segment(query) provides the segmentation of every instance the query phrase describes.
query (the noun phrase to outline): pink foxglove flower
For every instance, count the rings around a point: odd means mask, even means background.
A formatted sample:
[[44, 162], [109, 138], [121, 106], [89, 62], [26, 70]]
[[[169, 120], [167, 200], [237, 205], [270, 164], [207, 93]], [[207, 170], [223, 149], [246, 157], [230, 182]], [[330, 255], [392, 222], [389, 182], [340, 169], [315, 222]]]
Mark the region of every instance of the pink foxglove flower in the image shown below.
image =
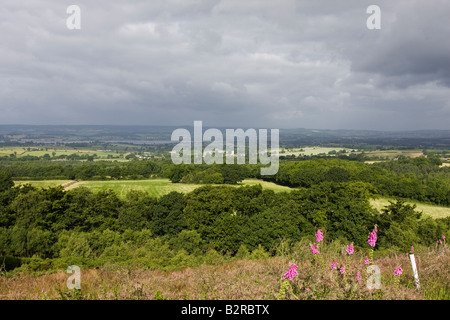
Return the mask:
[[411, 246], [411, 250], [413, 253], [414, 250], [414, 246]]
[[298, 266], [289, 262], [289, 266], [290, 266], [289, 270], [284, 274], [284, 279], [289, 278], [289, 280], [291, 280], [298, 274], [297, 270]]
[[356, 276], [359, 284], [361, 284], [361, 277], [359, 273], [359, 271], [358, 271]]
[[341, 267], [340, 270], [341, 274], [345, 274], [346, 272], [346, 271], [345, 267]]
[[350, 255], [354, 253], [354, 249], [353, 244], [352, 244], [348, 245], [348, 246], [346, 250], [349, 255]]
[[369, 238], [367, 242], [368, 242], [370, 246], [375, 247], [377, 239], [377, 228], [375, 227], [373, 231], [369, 233], [368, 239]]
[[370, 262], [369, 258], [365, 258], [364, 263], [366, 264], [370, 264]]
[[323, 239], [323, 233], [319, 230], [321, 229], [319, 229], [316, 234], [316, 239], [317, 243], [321, 242]]
[[401, 267], [395, 267], [394, 272], [394, 276], [401, 275], [403, 271]]
[[314, 243], [315, 244], [310, 244], [310, 248], [312, 252], [313, 255], [320, 253], [316, 244]]
[[331, 269], [334, 270], [332, 269], [337, 269], [337, 263], [333, 261], [332, 263], [331, 261]]
[[445, 239], [445, 235], [442, 235], [442, 239]]

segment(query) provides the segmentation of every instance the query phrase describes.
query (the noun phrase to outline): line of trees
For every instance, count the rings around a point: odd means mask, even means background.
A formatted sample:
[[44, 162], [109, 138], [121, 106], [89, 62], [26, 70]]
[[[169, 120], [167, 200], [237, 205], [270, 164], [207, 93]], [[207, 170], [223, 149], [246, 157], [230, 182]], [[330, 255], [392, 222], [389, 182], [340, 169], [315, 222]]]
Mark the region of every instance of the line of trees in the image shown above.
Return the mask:
[[264, 176], [260, 178], [279, 184], [292, 187], [310, 187], [325, 182], [343, 182], [360, 181], [372, 184], [380, 195], [415, 199], [442, 205], [450, 206], [450, 167], [440, 167], [440, 160], [431, 158], [416, 158], [377, 163], [370, 165], [364, 163], [339, 159], [318, 159], [294, 162], [282, 162], [277, 174], [273, 176]]
[[61, 162], [40, 160], [20, 161], [14, 161], [0, 162], [0, 170], [7, 171], [16, 180], [24, 179], [37, 180], [55, 179], [84, 180], [130, 179], [147, 179], [151, 176], [162, 172], [162, 168], [167, 165], [168, 161], [155, 161], [145, 160], [141, 161], [137, 160], [125, 162], [109, 161], [84, 162], [80, 161], [67, 161]]

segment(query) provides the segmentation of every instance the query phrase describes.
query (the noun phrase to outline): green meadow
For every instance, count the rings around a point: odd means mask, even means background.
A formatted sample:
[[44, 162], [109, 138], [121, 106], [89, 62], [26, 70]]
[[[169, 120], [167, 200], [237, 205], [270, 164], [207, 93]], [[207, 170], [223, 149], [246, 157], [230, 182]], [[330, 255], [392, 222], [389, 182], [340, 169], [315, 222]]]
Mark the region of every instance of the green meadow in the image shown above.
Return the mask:
[[17, 186], [27, 184], [29, 184], [35, 187], [40, 188], [44, 188], [55, 187], [59, 185], [63, 185], [64, 186], [74, 181], [72, 180], [19, 180], [15, 181], [14, 180], [15, 186]]
[[[429, 215], [434, 218], [444, 218], [450, 216], [450, 207], [441, 206], [430, 204], [422, 203], [417, 201], [411, 200], [407, 200], [406, 203], [411, 205], [416, 204], [416, 210], [421, 211], [425, 214]], [[375, 208], [380, 211], [386, 206], [389, 205], [389, 201], [395, 201], [395, 198], [381, 197], [383, 198], [371, 199], [371, 205]]]

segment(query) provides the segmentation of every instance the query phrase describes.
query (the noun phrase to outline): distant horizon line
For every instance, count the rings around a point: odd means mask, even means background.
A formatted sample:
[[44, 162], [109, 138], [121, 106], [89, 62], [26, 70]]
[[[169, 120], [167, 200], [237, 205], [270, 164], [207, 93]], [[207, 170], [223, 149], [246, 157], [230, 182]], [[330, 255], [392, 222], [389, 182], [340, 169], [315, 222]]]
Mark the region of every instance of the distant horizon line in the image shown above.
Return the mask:
[[[193, 124], [185, 125], [152, 125], [130, 124], [1, 124], [0, 122], [0, 126], [27, 126], [31, 127], [35, 126], [42, 127], [59, 127], [63, 126], [70, 127], [171, 127], [176, 128], [193, 127]], [[290, 127], [286, 128], [278, 128], [281, 130], [309, 130], [332, 131], [361, 131], [384, 132], [410, 132], [433, 131], [450, 131], [450, 128], [446, 129], [414, 129], [416, 130], [408, 129], [356, 129], [350, 128], [328, 129], [315, 128], [295, 127]], [[268, 128], [267, 126], [255, 127], [233, 126], [225, 126], [223, 125], [219, 127], [215, 126], [213, 127], [220, 128]], [[209, 128], [211, 126], [204, 126], [205, 128]]]

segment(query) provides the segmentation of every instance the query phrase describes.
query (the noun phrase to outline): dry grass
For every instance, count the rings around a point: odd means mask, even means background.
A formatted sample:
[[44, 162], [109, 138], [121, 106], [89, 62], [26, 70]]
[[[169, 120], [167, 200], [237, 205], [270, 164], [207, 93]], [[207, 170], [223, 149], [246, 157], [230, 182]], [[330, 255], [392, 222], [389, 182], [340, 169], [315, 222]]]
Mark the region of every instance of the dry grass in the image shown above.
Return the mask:
[[[102, 270], [94, 269], [82, 270], [81, 283], [83, 295], [89, 299], [154, 299], [158, 290], [165, 298], [172, 299], [265, 299], [271, 299], [275, 297], [272, 288], [276, 287], [279, 281], [279, 269], [282, 264], [279, 258], [272, 258], [269, 264], [261, 260], [241, 260], [225, 264], [221, 266], [203, 266], [195, 268], [188, 268], [172, 272], [167, 272], [156, 270]], [[59, 299], [60, 295], [57, 290], [68, 291], [66, 284], [69, 275], [63, 272], [58, 272], [53, 274], [43, 275], [36, 277], [24, 274], [10, 278], [0, 278], [0, 299], [55, 299]]]
[[[424, 156], [423, 151], [418, 149], [416, 150], [385, 150], [369, 151], [365, 152], [366, 155], [370, 157], [370, 156], [377, 157], [388, 157], [389, 159], [393, 159], [400, 156], [404, 156], [412, 158], [420, 157]], [[361, 153], [359, 152], [355, 152], [354, 154]]]
[[[283, 273], [287, 271], [289, 259], [285, 257], [276, 257], [263, 260], [238, 260], [218, 266], [204, 266], [169, 272], [154, 270], [106, 270], [92, 269], [82, 270], [81, 277], [82, 298], [87, 299], [121, 299], [160, 299], [181, 300], [185, 299], [198, 300], [268, 300], [277, 299], [281, 285]], [[449, 249], [416, 254], [416, 261], [422, 287], [420, 291], [416, 290], [409, 259], [406, 255], [386, 257], [375, 260], [374, 264], [381, 268], [381, 290], [370, 290], [365, 287], [367, 276], [362, 254], [355, 253], [350, 262], [346, 283], [338, 270], [331, 270], [330, 265], [331, 260], [325, 259], [325, 276], [323, 276], [321, 264], [311, 258], [291, 261], [298, 264], [299, 275], [290, 282], [293, 290], [285, 295], [285, 299], [388, 299], [450, 299], [450, 265]], [[64, 272], [36, 276], [28, 274], [21, 274], [10, 278], [4, 277], [0, 278], [0, 299], [61, 299], [61, 292], [70, 292], [65, 285], [69, 275]], [[400, 265], [404, 270], [398, 290], [394, 283], [393, 269]], [[332, 259], [342, 266], [347, 264], [346, 255], [341, 254]], [[356, 278], [357, 270], [363, 278], [360, 285]]]

